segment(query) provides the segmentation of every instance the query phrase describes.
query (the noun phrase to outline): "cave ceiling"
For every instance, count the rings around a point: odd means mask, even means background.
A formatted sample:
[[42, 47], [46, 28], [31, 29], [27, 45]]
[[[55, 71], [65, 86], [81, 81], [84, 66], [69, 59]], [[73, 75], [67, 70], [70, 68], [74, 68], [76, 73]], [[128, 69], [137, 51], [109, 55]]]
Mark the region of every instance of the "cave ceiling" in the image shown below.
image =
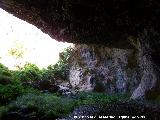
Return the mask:
[[34, 25], [58, 41], [74, 43], [82, 43], [105, 44], [110, 46], [126, 48], [132, 47], [131, 46], [127, 37], [131, 36], [136, 37], [142, 32], [146, 29], [150, 29], [150, 28], [154, 29], [159, 32], [160, 25], [159, 20], [160, 22], [160, 4], [159, 0], [0, 0], [0, 7], [13, 15]]

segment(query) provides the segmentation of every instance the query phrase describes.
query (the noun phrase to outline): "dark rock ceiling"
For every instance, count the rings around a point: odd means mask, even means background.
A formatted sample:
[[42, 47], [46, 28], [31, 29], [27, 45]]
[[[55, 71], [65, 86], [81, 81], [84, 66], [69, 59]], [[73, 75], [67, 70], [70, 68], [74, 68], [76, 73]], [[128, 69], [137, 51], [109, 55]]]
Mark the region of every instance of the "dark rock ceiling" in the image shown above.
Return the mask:
[[75, 43], [86, 43], [105, 44], [111, 46], [123, 48], [127, 48], [131, 47], [128, 41], [128, 37], [131, 36], [137, 37], [140, 33], [144, 31], [144, 29], [149, 29], [151, 28], [159, 32], [160, 24], [160, 0], [0, 0], [0, 7], [5, 10], [17, 17], [26, 21], [38, 27], [45, 33], [49, 34], [53, 38], [59, 41], [63, 41]]

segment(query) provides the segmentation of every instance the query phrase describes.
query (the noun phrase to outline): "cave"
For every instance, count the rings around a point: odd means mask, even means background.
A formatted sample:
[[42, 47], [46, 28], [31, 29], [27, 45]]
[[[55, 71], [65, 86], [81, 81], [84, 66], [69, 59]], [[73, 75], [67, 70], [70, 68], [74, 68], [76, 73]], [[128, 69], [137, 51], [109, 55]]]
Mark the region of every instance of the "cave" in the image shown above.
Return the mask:
[[127, 0], [0, 0], [0, 8], [1, 8], [17, 17], [34, 25], [42, 31], [58, 41], [73, 43], [75, 44], [74, 52], [70, 62], [71, 66], [70, 71], [70, 80], [73, 88], [83, 91], [92, 91], [99, 89], [98, 91], [104, 91], [111, 94], [118, 93], [124, 93], [128, 92], [131, 94], [130, 99], [140, 99], [142, 98], [151, 100], [160, 97], [160, 86], [159, 82], [160, 78], [160, 37], [160, 1], [156, 0], [133, 0], [135, 1]]

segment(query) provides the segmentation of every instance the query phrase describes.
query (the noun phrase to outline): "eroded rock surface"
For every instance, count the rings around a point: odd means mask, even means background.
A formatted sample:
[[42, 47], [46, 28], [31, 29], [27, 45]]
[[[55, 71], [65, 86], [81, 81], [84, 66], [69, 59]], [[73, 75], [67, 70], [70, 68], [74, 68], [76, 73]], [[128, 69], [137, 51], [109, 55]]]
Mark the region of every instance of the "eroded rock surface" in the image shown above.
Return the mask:
[[90, 91], [105, 92], [110, 94], [117, 93], [128, 93], [132, 94], [131, 98], [135, 99], [138, 98], [145, 97], [147, 94], [156, 89], [156, 95], [154, 94], [155, 97], [160, 95], [158, 91], [159, 89], [159, 76], [157, 68], [160, 67], [155, 64], [155, 63], [152, 57], [151, 58], [152, 53], [146, 52], [147, 50], [141, 46], [141, 43], [137, 43], [134, 49], [125, 49], [109, 48], [103, 45], [97, 45], [93, 44], [87, 45], [86, 44], [80, 45], [75, 45], [75, 47], [71, 56], [70, 61], [70, 72], [69, 79], [71, 84], [74, 89], [81, 91]]
[[141, 77], [139, 73], [139, 68], [138, 64], [136, 51], [132, 49], [122, 49], [110, 48], [100, 45], [87, 45], [83, 44], [85, 45], [76, 45], [72, 56], [70, 60], [71, 61], [70, 76], [70, 82], [73, 88], [78, 89], [81, 91], [94, 91], [112, 93], [124, 93], [133, 91], [138, 85], [140, 83]]

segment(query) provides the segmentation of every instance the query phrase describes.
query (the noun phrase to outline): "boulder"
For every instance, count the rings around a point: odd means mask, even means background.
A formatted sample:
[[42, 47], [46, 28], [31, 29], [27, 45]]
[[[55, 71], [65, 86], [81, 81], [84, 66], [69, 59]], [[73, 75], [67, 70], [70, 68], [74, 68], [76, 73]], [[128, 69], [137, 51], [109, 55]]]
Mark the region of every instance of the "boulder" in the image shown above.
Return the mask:
[[67, 96], [71, 95], [71, 89], [67, 87], [60, 85], [57, 86], [59, 87], [58, 92], [62, 95]]

